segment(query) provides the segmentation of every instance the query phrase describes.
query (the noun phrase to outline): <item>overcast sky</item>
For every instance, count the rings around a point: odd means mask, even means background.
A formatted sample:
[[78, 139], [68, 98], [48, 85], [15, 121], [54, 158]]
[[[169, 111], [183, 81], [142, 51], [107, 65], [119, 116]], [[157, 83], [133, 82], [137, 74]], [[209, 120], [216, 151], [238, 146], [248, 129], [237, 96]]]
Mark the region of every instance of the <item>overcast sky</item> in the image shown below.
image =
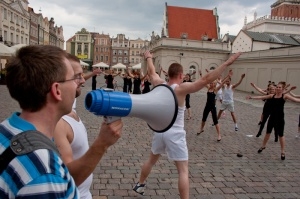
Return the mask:
[[270, 15], [271, 11], [270, 6], [277, 0], [171, 0], [167, 1], [159, 0], [74, 0], [29, 0], [29, 6], [33, 8], [36, 13], [39, 13], [40, 8], [44, 17], [53, 18], [57, 26], [63, 26], [65, 40], [67, 40], [82, 28], [86, 28], [90, 32], [97, 32], [107, 34], [114, 37], [120, 33], [125, 34], [128, 39], [150, 39], [150, 35], [153, 31], [160, 36], [163, 22], [163, 15], [166, 1], [169, 6], [176, 6], [211, 10], [217, 6], [221, 35], [228, 33], [235, 36], [243, 26], [246, 15], [248, 22], [252, 21], [255, 10], [258, 17]]

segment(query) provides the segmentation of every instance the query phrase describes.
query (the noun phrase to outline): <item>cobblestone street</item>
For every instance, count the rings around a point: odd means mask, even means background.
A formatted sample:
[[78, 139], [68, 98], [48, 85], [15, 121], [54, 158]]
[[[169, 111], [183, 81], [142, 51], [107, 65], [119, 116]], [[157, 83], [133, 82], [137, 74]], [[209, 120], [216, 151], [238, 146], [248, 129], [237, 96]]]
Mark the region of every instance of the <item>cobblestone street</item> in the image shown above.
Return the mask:
[[[209, 115], [204, 132], [197, 136], [196, 134], [199, 130], [206, 99], [206, 88], [191, 95], [192, 120], [185, 120], [185, 128], [187, 132], [187, 140], [189, 151], [189, 162], [190, 198], [201, 199], [201, 198], [220, 199], [276, 198], [280, 199], [287, 198], [291, 199], [300, 198], [300, 139], [295, 139], [298, 128], [298, 122], [300, 110], [300, 105], [286, 101], [285, 110], [285, 120], [286, 158], [283, 162], [280, 158], [280, 142], [274, 142], [274, 135], [272, 134], [265, 150], [260, 154], [256, 152], [260, 148], [265, 132], [260, 138], [255, 137], [259, 128], [258, 123], [262, 112], [263, 100], [245, 100], [246, 93], [235, 91], [235, 113], [238, 121], [239, 131], [234, 132], [234, 124], [228, 110], [225, 116], [219, 120], [221, 130], [222, 140], [217, 143], [217, 134], [215, 128], [211, 126], [212, 122], [211, 116]], [[152, 133], [146, 123], [139, 118], [123, 118], [124, 127], [122, 136], [116, 144], [110, 148], [94, 172], [94, 179], [91, 191], [95, 199], [127, 199], [131, 198], [158, 199], [175, 199], [179, 198], [177, 186], [178, 175], [175, 165], [164, 156], [158, 162], [154, 167], [146, 183], [145, 196], [140, 196], [131, 189], [138, 180], [140, 170], [143, 163], [149, 156], [151, 145]], [[77, 111], [87, 128], [90, 144], [97, 135], [102, 118], [94, 115], [86, 110], [84, 106], [85, 95], [91, 90], [91, 80], [88, 80], [82, 88], [82, 94], [77, 101]], [[5, 85], [0, 85], [0, 105], [1, 111], [0, 116], [1, 122], [13, 112], [20, 110], [17, 103], [11, 99]], [[97, 87], [103, 86], [103, 76], [99, 76]], [[241, 153], [244, 157], [237, 157], [237, 153]], [[119, 79], [120, 85], [123, 80]]]

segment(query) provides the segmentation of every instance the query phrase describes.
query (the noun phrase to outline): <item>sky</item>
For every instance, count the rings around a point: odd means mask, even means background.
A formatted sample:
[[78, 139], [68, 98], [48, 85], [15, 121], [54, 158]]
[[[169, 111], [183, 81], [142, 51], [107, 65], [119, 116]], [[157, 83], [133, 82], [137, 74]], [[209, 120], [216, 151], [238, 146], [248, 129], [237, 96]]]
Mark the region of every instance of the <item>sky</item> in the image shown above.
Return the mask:
[[55, 24], [63, 27], [65, 41], [72, 37], [75, 33], [83, 28], [90, 32], [96, 32], [110, 35], [112, 37], [116, 37], [117, 34], [125, 34], [126, 38], [133, 39], [146, 39], [150, 40], [150, 36], [153, 30], [155, 34], [160, 35], [163, 23], [163, 16], [165, 8], [165, 3], [170, 6], [175, 6], [211, 10], [216, 7], [218, 12], [220, 31], [221, 35], [228, 33], [236, 36], [243, 26], [245, 17], [247, 17], [247, 21], [250, 22], [254, 20], [254, 12], [256, 12], [258, 18], [271, 14], [271, 5], [278, 0], [171, 0], [167, 1], [157, 0], [72, 0], [29, 0], [29, 6], [33, 8], [36, 13], [42, 13], [43, 17], [54, 18]]

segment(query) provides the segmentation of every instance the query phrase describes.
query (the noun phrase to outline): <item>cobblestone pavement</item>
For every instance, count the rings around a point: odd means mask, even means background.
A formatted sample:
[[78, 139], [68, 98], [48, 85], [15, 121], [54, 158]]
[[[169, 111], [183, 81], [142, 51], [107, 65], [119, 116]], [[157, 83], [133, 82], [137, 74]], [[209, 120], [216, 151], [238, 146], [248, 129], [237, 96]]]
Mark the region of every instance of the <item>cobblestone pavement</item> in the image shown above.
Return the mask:
[[[265, 198], [300, 198], [300, 139], [295, 139], [297, 129], [300, 110], [299, 104], [287, 102], [285, 108], [285, 116], [286, 160], [282, 161], [280, 157], [280, 142], [275, 143], [273, 134], [265, 150], [260, 154], [256, 153], [262, 144], [263, 136], [256, 138], [255, 136], [258, 130], [258, 123], [262, 110], [263, 102], [259, 100], [253, 101], [245, 100], [246, 93], [235, 91], [235, 111], [238, 121], [239, 131], [235, 133], [233, 121], [227, 111], [226, 116], [221, 118], [219, 122], [221, 128], [222, 140], [218, 143], [215, 128], [211, 126], [212, 120], [209, 116], [205, 130], [201, 135], [197, 136], [206, 99], [206, 89], [191, 95], [192, 120], [185, 120], [185, 128], [187, 132], [187, 140], [189, 151], [190, 198], [232, 199]], [[150, 152], [152, 132], [140, 118], [123, 118], [124, 126], [122, 136], [118, 142], [108, 150], [105, 156], [94, 171], [94, 180], [91, 190], [94, 199], [127, 199], [131, 198], [158, 199], [175, 199], [179, 198], [177, 186], [177, 173], [175, 165], [163, 155], [159, 161], [154, 167], [147, 181], [145, 196], [140, 196], [131, 189], [137, 181], [142, 163], [147, 159]], [[91, 79], [82, 88], [82, 94], [77, 101], [77, 110], [88, 130], [90, 144], [98, 133], [99, 124], [103, 119], [88, 112], [84, 107], [84, 97], [91, 89]], [[0, 119], [2, 120], [7, 117], [13, 112], [19, 109], [17, 103], [11, 99], [5, 86], [1, 85], [0, 90], [1, 107]], [[98, 77], [97, 87], [103, 86], [103, 77]], [[241, 153], [244, 157], [237, 157], [237, 153]]]

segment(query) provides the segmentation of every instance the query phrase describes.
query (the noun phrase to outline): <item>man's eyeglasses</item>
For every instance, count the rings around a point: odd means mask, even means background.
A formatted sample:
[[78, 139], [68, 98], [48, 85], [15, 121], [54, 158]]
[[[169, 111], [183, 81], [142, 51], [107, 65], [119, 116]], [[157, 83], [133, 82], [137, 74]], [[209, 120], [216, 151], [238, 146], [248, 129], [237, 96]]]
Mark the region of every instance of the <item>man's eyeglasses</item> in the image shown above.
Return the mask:
[[79, 84], [82, 79], [83, 79], [84, 75], [83, 73], [79, 73], [79, 74], [74, 75], [74, 77], [70, 79], [60, 81], [56, 81], [59, 83], [63, 83], [68, 81], [72, 81], [72, 79], [75, 83]]

